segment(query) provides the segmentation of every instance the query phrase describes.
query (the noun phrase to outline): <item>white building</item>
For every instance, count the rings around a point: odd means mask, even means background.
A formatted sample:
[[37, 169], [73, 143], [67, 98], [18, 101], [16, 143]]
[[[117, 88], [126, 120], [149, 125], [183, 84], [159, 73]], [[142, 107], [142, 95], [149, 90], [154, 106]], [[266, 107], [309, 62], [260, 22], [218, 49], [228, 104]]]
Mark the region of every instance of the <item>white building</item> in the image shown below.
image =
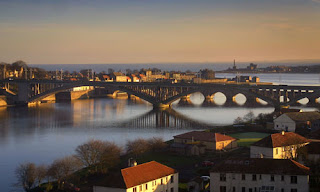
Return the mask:
[[309, 192], [309, 168], [302, 165], [295, 161], [287, 159], [253, 159], [245, 158], [243, 159], [229, 159], [216, 166], [211, 170], [210, 177], [210, 192]]
[[296, 133], [290, 132], [286, 132], [282, 131], [282, 133], [280, 133], [272, 134], [258, 141], [250, 146], [250, 157], [253, 158], [261, 158], [282, 159], [292, 159], [297, 157], [297, 149], [309, 143], [309, 140], [302, 136]]
[[320, 119], [320, 113], [318, 112], [291, 112], [289, 113], [285, 113], [278, 117], [279, 118], [274, 119], [274, 130], [296, 132], [296, 129], [299, 128], [306, 128], [306, 129], [311, 127], [311, 122]]
[[176, 170], [154, 161], [146, 163], [127, 168], [121, 170], [121, 174], [117, 175], [113, 175], [110, 177], [105, 179], [105, 183], [102, 183], [101, 186], [93, 186], [93, 192], [178, 192], [178, 173]]

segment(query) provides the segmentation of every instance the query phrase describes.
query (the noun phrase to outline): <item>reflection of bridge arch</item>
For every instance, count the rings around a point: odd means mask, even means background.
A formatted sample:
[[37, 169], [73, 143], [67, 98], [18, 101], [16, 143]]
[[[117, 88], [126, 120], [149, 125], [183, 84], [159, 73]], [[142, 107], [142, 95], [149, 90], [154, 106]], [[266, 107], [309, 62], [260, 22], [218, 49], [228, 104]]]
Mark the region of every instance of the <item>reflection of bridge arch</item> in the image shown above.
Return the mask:
[[119, 125], [121, 127], [127, 127], [148, 128], [167, 128], [184, 129], [191, 128], [196, 129], [194, 128], [201, 129], [207, 129], [211, 127], [210, 125], [193, 120], [172, 109], [168, 109], [164, 110], [153, 110], [146, 113], [136, 118], [130, 120]]

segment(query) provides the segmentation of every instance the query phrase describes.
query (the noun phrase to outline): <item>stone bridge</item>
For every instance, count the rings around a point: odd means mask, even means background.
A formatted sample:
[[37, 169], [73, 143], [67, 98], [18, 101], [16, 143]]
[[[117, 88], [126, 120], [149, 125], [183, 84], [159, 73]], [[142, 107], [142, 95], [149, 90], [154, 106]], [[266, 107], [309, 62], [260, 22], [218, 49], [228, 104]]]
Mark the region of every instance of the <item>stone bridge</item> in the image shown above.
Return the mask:
[[186, 100], [191, 93], [199, 92], [203, 94], [205, 98], [205, 103], [210, 104], [210, 103], [214, 104], [214, 95], [219, 92], [226, 96], [226, 103], [234, 102], [236, 95], [243, 94], [246, 98], [246, 103], [257, 102], [257, 98], [266, 102], [276, 108], [280, 108], [282, 106], [294, 105], [300, 100], [306, 98], [309, 100], [308, 105], [318, 105], [317, 100], [320, 96], [320, 86], [298, 86], [276, 85], [242, 84], [200, 84], [178, 83], [174, 84], [149, 82], [136, 83], [128, 82], [118, 82], [78, 81], [74, 82], [68, 81], [34, 80], [27, 81], [23, 80], [17, 80], [13, 81], [0, 81], [3, 89], [10, 90], [6, 87], [14, 87], [16, 91], [16, 94], [8, 97], [15, 104], [26, 104], [39, 101], [48, 96], [63, 91], [68, 91], [75, 87], [88, 86], [107, 89], [112, 92], [121, 91], [138, 97], [150, 103], [156, 108], [168, 107], [175, 101], [182, 98]]

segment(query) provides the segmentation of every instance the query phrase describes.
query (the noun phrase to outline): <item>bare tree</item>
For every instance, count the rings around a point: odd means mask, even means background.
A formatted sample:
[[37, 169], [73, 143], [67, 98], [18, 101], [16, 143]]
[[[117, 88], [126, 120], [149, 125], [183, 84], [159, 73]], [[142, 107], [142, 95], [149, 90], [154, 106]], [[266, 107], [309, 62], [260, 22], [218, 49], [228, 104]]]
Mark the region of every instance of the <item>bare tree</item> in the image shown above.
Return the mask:
[[141, 139], [137, 139], [132, 141], [128, 141], [126, 145], [127, 149], [127, 152], [132, 154], [136, 156], [137, 156], [146, 152], [149, 150], [150, 150], [150, 146], [147, 140], [143, 139], [139, 138]]
[[34, 185], [36, 180], [36, 167], [34, 163], [23, 163], [18, 166], [15, 171], [15, 174], [18, 180], [18, 185], [23, 187], [24, 190], [27, 191], [31, 189]]
[[89, 167], [94, 165], [100, 162], [102, 154], [104, 153], [105, 148], [105, 144], [103, 141], [97, 140], [89, 140], [89, 141], [83, 144], [78, 146], [76, 149], [76, 157], [82, 162], [84, 166]]
[[250, 112], [246, 114], [243, 118], [245, 122], [253, 122], [253, 121], [255, 118], [255, 116], [253, 112], [251, 110]]
[[243, 119], [241, 117], [237, 117], [234, 121], [233, 124], [239, 124], [243, 123]]
[[106, 172], [108, 168], [112, 167], [119, 163], [120, 161], [120, 156], [122, 149], [115, 144], [111, 142], [104, 142], [104, 146], [105, 148], [101, 156], [101, 159], [99, 160], [100, 168], [99, 170], [102, 172]]
[[63, 158], [55, 160], [50, 167], [48, 171], [48, 174], [58, 181], [58, 188], [61, 188], [61, 183], [62, 179], [64, 179], [72, 173], [76, 171], [81, 167], [80, 164], [79, 160], [75, 157], [73, 156], [68, 156]]
[[39, 186], [40, 186], [42, 182], [45, 178], [47, 175], [47, 173], [48, 169], [46, 165], [39, 165], [41, 166], [37, 166], [36, 169], [36, 178]]
[[163, 138], [158, 137], [154, 137], [148, 140], [148, 141], [150, 148], [154, 151], [161, 150], [167, 147], [167, 145], [164, 141]]

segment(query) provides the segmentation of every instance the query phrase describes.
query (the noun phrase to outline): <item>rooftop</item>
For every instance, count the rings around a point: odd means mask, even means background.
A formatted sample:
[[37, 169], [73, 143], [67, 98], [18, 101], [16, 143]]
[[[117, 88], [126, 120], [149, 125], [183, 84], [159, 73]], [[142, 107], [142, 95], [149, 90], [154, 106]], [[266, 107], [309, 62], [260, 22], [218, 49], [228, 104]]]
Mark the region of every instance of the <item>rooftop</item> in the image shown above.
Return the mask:
[[151, 161], [151, 162], [146, 163], [131, 167], [127, 168], [121, 170], [122, 176], [126, 186], [126, 188], [128, 188], [146, 183], [153, 180], [170, 175], [176, 173], [177, 173], [177, 171], [171, 168], [159, 163], [155, 161]]
[[212, 172], [236, 173], [242, 173], [263, 174], [286, 175], [308, 175], [310, 170], [311, 169], [293, 160], [287, 159], [276, 159], [256, 158], [240, 158], [236, 159], [229, 159], [215, 166], [211, 171]]
[[301, 144], [308, 143], [309, 141], [308, 139], [296, 133], [290, 132], [282, 132], [284, 133], [280, 133], [272, 134], [252, 144], [252, 146], [256, 146], [263, 147], [272, 148], [286, 146]]
[[191, 131], [186, 133], [174, 136], [174, 138], [191, 139], [193, 138], [196, 141], [202, 141], [213, 142], [217, 142], [229, 140], [236, 140], [235, 138], [225, 135], [218, 133], [209, 132], [203, 131]]
[[299, 121], [302, 122], [307, 121], [311, 121], [315, 120], [320, 119], [320, 113], [315, 111], [311, 112], [291, 112], [283, 114], [286, 115], [291, 119], [295, 121]]

